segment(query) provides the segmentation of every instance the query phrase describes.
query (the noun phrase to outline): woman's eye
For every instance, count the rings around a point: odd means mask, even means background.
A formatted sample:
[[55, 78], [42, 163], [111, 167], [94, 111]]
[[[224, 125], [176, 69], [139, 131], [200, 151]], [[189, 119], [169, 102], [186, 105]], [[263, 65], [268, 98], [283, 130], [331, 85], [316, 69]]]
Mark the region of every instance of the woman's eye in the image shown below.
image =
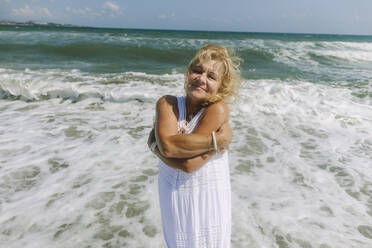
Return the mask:
[[215, 80], [215, 76], [213, 75], [208, 75], [208, 77], [214, 80]]

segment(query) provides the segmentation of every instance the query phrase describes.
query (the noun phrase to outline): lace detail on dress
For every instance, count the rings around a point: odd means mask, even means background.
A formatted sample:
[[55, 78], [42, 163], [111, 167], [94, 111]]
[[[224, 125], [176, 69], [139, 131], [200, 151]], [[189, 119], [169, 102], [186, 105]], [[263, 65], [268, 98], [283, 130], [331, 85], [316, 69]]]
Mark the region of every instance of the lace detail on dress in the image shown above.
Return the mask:
[[186, 117], [186, 111], [187, 113], [186, 106], [186, 101], [184, 97], [177, 97], [178, 107], [179, 112], [178, 125], [178, 132], [181, 133], [190, 133], [194, 130], [198, 123], [200, 117], [203, 113], [205, 109], [206, 108], [203, 108], [194, 116], [190, 122], [187, 122]]
[[205, 248], [213, 248], [220, 247], [221, 239], [222, 235], [220, 226], [211, 226], [213, 227], [205, 228], [198, 231], [200, 232], [195, 233], [177, 232], [176, 235], [176, 240], [177, 248], [188, 248], [187, 244], [191, 244], [195, 245], [192, 247]]
[[172, 188], [181, 192], [185, 192], [193, 191], [201, 187], [206, 187], [210, 189], [223, 188], [230, 184], [226, 181], [230, 178], [226, 177], [225, 173], [229, 173], [223, 163], [227, 162], [227, 152], [224, 154], [220, 154], [211, 159], [211, 161], [202, 167], [197, 171], [190, 173], [186, 173], [180, 170], [175, 169], [161, 163], [161, 169], [162, 179]]

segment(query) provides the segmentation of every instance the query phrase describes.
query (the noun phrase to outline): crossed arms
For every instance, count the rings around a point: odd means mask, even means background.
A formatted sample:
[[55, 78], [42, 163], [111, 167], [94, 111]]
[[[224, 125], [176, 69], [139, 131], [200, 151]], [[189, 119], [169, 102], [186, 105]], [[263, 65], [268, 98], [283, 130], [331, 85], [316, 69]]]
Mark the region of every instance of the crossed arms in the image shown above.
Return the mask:
[[227, 105], [222, 102], [217, 102], [207, 107], [200, 119], [198, 125], [192, 134], [178, 134], [177, 118], [178, 114], [177, 107], [177, 98], [173, 96], [163, 96], [158, 101], [156, 105], [156, 119], [154, 129], [149, 133], [148, 144], [150, 148], [152, 142], [156, 140], [157, 146], [154, 151], [155, 155], [166, 164], [171, 167], [190, 173], [202, 167], [216, 152], [213, 148], [211, 133], [215, 130], [217, 140], [218, 152], [222, 152], [227, 149], [232, 137], [232, 131], [229, 125], [229, 111]]

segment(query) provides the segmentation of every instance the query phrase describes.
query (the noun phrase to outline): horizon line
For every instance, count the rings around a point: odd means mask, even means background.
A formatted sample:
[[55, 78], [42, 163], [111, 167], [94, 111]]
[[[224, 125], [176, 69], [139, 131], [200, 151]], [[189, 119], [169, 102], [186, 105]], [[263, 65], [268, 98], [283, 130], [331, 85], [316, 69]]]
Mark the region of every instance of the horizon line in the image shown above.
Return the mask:
[[[272, 34], [278, 34], [301, 35], [324, 35], [347, 36], [365, 36], [370, 37], [372, 34], [363, 34], [341, 33], [315, 33], [311, 32], [307, 33], [297, 32], [270, 31], [246, 31], [228, 30], [230, 31], [224, 30], [213, 30], [191, 29], [161, 28], [139, 28], [123, 27], [101, 26], [90, 26], [83, 24], [74, 24], [62, 23], [50, 22], [30, 20], [28, 21], [20, 21], [0, 20], [0, 23], [5, 22], [22, 23], [19, 25], [30, 23], [32, 23], [37, 26], [44, 26], [45, 28], [49, 24], [61, 25], [60, 28], [81, 28], [104, 29], [111, 29], [132, 30], [155, 31], [172, 31], [195, 32], [205, 32], [228, 33], [241, 33]], [[15, 26], [12, 24], [0, 24], [0, 25]], [[43, 24], [36, 24], [39, 23], [46, 23], [47, 25]]]

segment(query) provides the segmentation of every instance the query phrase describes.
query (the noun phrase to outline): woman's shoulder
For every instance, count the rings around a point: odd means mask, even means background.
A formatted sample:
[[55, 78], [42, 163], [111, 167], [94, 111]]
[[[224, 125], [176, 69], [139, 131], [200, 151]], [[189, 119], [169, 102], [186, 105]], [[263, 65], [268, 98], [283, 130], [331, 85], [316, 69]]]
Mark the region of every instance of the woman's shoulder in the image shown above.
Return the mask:
[[157, 111], [161, 111], [163, 110], [169, 112], [169, 111], [173, 112], [176, 116], [178, 115], [178, 111], [177, 98], [176, 96], [169, 95], [165, 95], [161, 97], [158, 100], [156, 105]]
[[204, 121], [208, 121], [206, 122], [212, 121], [221, 123], [221, 124], [229, 120], [229, 110], [228, 106], [225, 102], [221, 101], [219, 101], [214, 103], [213, 103], [206, 107], [206, 108], [203, 114], [202, 119]]
[[212, 112], [216, 114], [229, 115], [229, 108], [227, 104], [223, 101], [218, 101], [213, 103], [208, 106], [207, 107], [205, 111], [206, 113], [211, 112]]
[[157, 104], [162, 104], [173, 105], [177, 103], [177, 97], [175, 96], [169, 95], [165, 95], [161, 97], [160, 97], [157, 102]]

